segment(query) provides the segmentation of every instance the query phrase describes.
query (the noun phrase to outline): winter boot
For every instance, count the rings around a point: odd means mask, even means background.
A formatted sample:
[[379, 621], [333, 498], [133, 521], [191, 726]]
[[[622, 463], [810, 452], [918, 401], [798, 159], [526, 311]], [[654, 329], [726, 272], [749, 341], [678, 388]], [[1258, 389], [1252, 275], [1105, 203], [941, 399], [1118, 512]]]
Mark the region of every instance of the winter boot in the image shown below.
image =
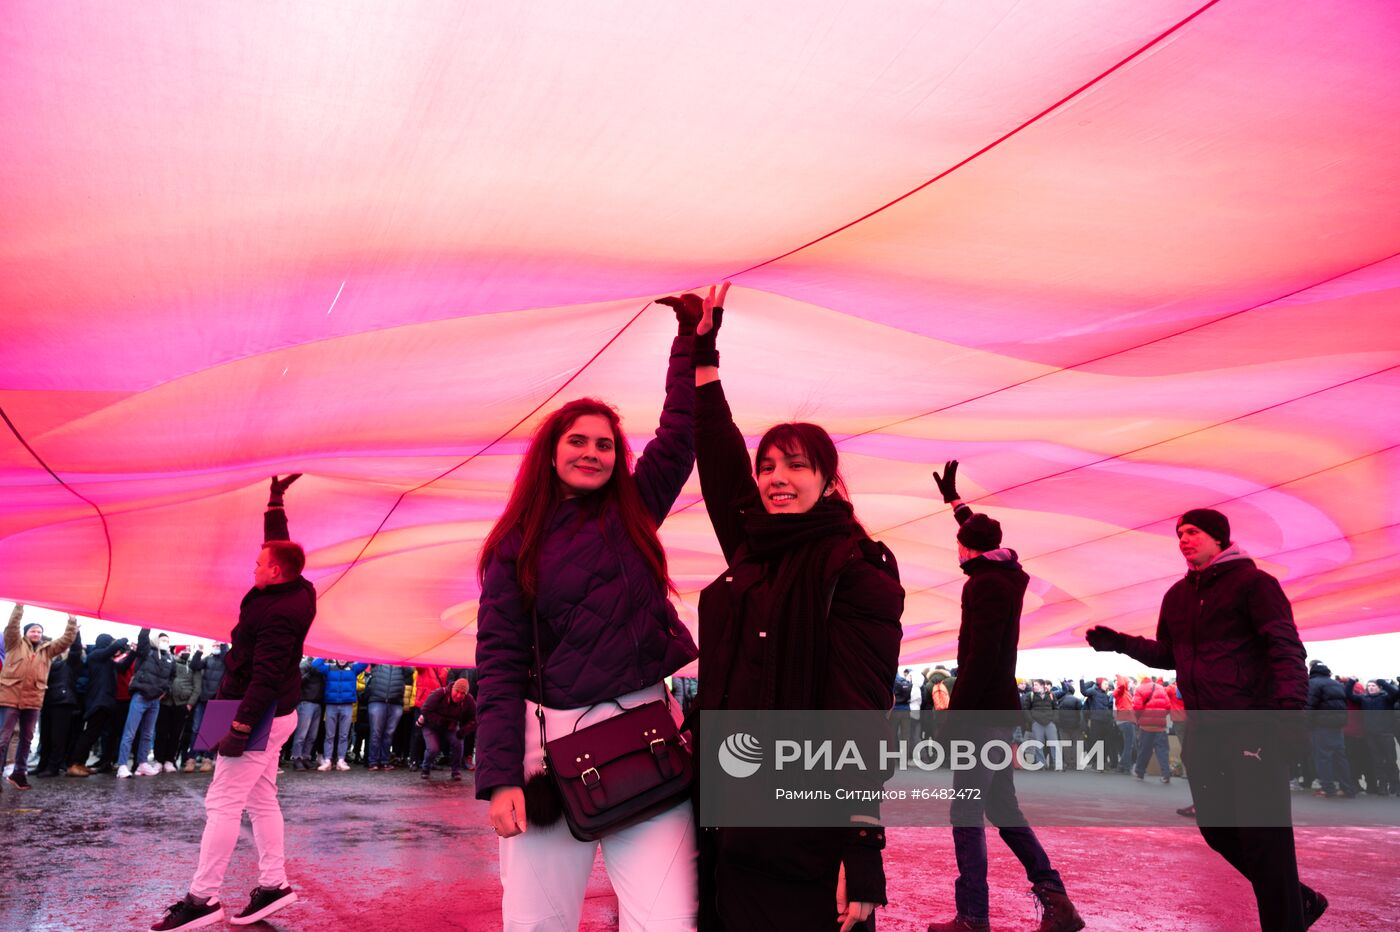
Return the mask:
[[1033, 886], [1032, 892], [1043, 907], [1043, 912], [1038, 930], [1042, 932], [1077, 932], [1085, 927], [1085, 923], [1069, 899], [1066, 893], [1042, 882]]

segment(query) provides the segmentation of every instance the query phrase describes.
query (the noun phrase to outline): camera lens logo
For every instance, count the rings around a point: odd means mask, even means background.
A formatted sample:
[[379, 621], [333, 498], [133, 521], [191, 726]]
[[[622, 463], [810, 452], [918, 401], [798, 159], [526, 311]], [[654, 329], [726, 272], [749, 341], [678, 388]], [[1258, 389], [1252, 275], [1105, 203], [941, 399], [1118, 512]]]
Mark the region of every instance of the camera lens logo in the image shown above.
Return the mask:
[[719, 764], [725, 773], [734, 778], [746, 778], [753, 775], [760, 768], [762, 760], [762, 749], [758, 739], [746, 733], [737, 733], [730, 736], [723, 742], [718, 751]]

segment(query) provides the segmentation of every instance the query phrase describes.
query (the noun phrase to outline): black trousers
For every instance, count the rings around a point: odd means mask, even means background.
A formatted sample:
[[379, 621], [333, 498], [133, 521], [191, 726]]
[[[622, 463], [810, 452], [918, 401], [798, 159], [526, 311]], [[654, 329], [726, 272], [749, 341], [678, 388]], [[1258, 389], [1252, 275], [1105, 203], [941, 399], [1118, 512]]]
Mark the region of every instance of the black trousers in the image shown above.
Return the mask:
[[[72, 763], [85, 765], [93, 748], [106, 731], [112, 711], [110, 707], [100, 707], [93, 710], [84, 721], [81, 733], [75, 744], [72, 755]], [[112, 755], [115, 757], [115, 747]]]
[[1119, 754], [1118, 750], [1120, 737], [1116, 724], [1111, 720], [1100, 721], [1092, 718], [1089, 723], [1089, 740], [1091, 744], [1102, 743], [1104, 748], [1103, 756], [1104, 766], [1110, 770], [1117, 769]]
[[78, 713], [77, 706], [61, 706], [48, 705], [41, 707], [40, 724], [39, 772], [54, 771], [66, 768], [68, 764], [69, 746], [74, 721]]
[[1193, 722], [1185, 759], [1199, 829], [1205, 841], [1251, 883], [1256, 899], [1261, 929], [1271, 932], [1301, 932], [1304, 928], [1303, 901], [1313, 893], [1299, 881], [1291, 814], [1289, 779], [1293, 756], [1277, 732], [1269, 724], [1256, 721], [1215, 725]]
[[[839, 844], [823, 842], [821, 830], [793, 829], [728, 829], [705, 830], [701, 843], [701, 903], [699, 929], [703, 932], [809, 932], [837, 930], [836, 894], [840, 860]], [[875, 932], [875, 916], [854, 928], [859, 932]], [[835, 831], [829, 832], [832, 839], [838, 837]]]
[[102, 750], [99, 766], [115, 766], [122, 735], [130, 707], [130, 699], [117, 701], [110, 713], [102, 739]]
[[184, 704], [179, 705], [162, 705], [159, 710], [155, 733], [154, 746], [155, 760], [159, 763], [176, 763], [181, 751], [180, 740], [189, 711]]

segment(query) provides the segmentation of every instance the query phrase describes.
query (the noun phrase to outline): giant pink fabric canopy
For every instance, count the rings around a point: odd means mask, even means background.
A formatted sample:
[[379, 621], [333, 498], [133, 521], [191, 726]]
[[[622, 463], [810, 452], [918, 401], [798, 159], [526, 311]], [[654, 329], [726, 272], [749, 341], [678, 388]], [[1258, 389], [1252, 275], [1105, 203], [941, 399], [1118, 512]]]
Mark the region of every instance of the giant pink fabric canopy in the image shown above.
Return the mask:
[[[589, 393], [617, 403], [636, 445], [654, 428], [673, 317], [651, 297], [733, 276], [721, 346], [725, 387], [747, 435], [792, 417], [818, 421], [837, 436], [860, 518], [897, 553], [908, 593], [904, 660], [950, 656], [961, 584], [950, 517], [928, 477], [932, 465], [960, 458], [965, 494], [1001, 521], [1032, 576], [1022, 646], [1075, 645], [1092, 623], [1149, 632], [1163, 590], [1182, 572], [1172, 521], [1184, 508], [1215, 505], [1231, 516], [1237, 540], [1285, 584], [1307, 639], [1400, 630], [1400, 6], [1380, 0], [1280, 4], [1273, 0], [843, 2], [579, 3], [35, 3], [10, 3], [0, 27], [0, 404], [12, 429], [0, 432], [0, 597], [215, 637], [228, 631], [252, 572], [268, 475], [305, 471], [287, 501], [321, 598], [312, 650], [371, 659], [471, 663], [474, 651], [477, 549], [503, 504], [537, 410]], [[662, 531], [686, 617], [722, 563], [693, 479]]]

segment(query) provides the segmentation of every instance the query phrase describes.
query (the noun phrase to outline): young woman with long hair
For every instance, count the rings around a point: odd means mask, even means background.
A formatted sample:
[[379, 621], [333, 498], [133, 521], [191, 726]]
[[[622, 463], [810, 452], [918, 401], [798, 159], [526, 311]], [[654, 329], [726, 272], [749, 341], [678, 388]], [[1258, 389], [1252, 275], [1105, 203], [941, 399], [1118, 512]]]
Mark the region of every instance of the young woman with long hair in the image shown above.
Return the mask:
[[[578, 842], [560, 820], [544, 817], [549, 795], [543, 791], [543, 760], [533, 700], [541, 701], [550, 740], [603, 720], [625, 708], [666, 697], [664, 678], [695, 659], [698, 650], [667, 596], [671, 588], [658, 531], [694, 464], [694, 333], [703, 309], [698, 298], [688, 302], [666, 299], [677, 311], [681, 330], [672, 344], [661, 424], [635, 464], [616, 410], [594, 398], [571, 401], [545, 418], [533, 434], [505, 510], [484, 544], [479, 563], [477, 797], [490, 800], [489, 819], [499, 838], [503, 925], [507, 932], [576, 930], [596, 849], [600, 846], [618, 901], [622, 932], [692, 930], [696, 924], [696, 837], [691, 807], [686, 802], [595, 842]], [[540, 633], [542, 698], [531, 683], [536, 618]]]
[[[720, 382], [715, 337], [721, 322], [726, 284], [697, 329], [697, 458], [704, 501], [729, 567], [700, 595], [700, 709], [890, 710], [902, 631], [903, 592], [892, 553], [870, 538], [855, 517], [840, 474], [837, 449], [825, 429], [809, 423], [777, 424], [760, 438], [751, 472], [744, 437], [735, 425]], [[734, 828], [706, 830], [701, 857], [702, 928], [738, 932], [753, 930], [872, 929], [874, 907], [885, 902], [883, 862], [884, 831], [872, 815], [854, 817], [852, 827], [800, 829]]]

